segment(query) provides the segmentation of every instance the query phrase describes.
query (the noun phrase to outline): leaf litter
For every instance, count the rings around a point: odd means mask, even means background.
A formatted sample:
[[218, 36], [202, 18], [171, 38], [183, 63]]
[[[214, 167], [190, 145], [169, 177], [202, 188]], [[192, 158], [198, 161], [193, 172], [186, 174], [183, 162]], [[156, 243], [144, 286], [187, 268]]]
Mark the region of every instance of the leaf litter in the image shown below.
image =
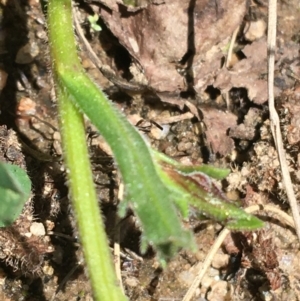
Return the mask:
[[[137, 93], [112, 84], [100, 73], [84, 51], [81, 52], [83, 62], [93, 77], [128, 116], [135, 115], [136, 120], [152, 121], [155, 115], [158, 125], [169, 123], [168, 134], [148, 137], [146, 127], [143, 133], [152, 145], [182, 162], [193, 164], [210, 162], [218, 166], [232, 167], [233, 171], [223, 185], [233, 199], [242, 199], [243, 206], [274, 204], [283, 210], [289, 212], [276, 152], [270, 131], [267, 107], [267, 57], [265, 32], [250, 36], [248, 28], [266, 23], [267, 10], [262, 1], [255, 1], [249, 6], [243, 1], [236, 1], [234, 7], [231, 1], [149, 1], [136, 8], [128, 7], [119, 1], [97, 1], [81, 3], [79, 14], [84, 33], [96, 54], [118, 79], [144, 88]], [[219, 261], [229, 260], [229, 264], [213, 264], [196, 292], [198, 300], [267, 300], [274, 297], [283, 300], [299, 300], [299, 266], [298, 262], [299, 244], [291, 228], [272, 221], [272, 215], [268, 215], [267, 228], [259, 232], [249, 233], [234, 233], [231, 241], [224, 242], [218, 253]], [[29, 264], [18, 267], [26, 257], [15, 258], [13, 269], [9, 269], [10, 253], [3, 253], [3, 298], [17, 299], [25, 293], [29, 298], [50, 300], [66, 275], [80, 261], [80, 250], [72, 239], [74, 223], [68, 204], [60, 163], [43, 163], [31, 153], [24, 150], [26, 158], [31, 162], [27, 167], [37, 175], [33, 179], [36, 188], [33, 209], [31, 202], [26, 216], [38, 216], [49, 232], [59, 233], [50, 242], [44, 238], [25, 240], [26, 244], [39, 253], [39, 273]], [[36, 102], [35, 113], [39, 119], [30, 116], [19, 118], [17, 131], [35, 144], [42, 153], [56, 154], [60, 140], [55, 138], [55, 114], [47, 71], [47, 54], [42, 14], [36, 1], [13, 2], [4, 4], [4, 34], [14, 29], [21, 37], [10, 43], [1, 40], [1, 48], [7, 48], [6, 62], [13, 62], [16, 54], [27, 44], [25, 26], [30, 30], [30, 41], [38, 43], [39, 52], [32, 62], [22, 65], [3, 65], [10, 76], [3, 83], [4, 89], [0, 97], [2, 114], [1, 123], [12, 123], [10, 112], [14, 112], [14, 103], [26, 96]], [[218, 224], [198, 220], [192, 211], [186, 226], [194, 229], [199, 249], [195, 255], [183, 251], [162, 271], [153, 257], [151, 249], [144, 257], [139, 252], [139, 229], [132, 218], [125, 223], [121, 238], [121, 272], [126, 292], [131, 300], [181, 300], [195, 276], [195, 265], [203, 261], [221, 228]], [[295, 0], [288, 3], [279, 1], [278, 46], [276, 53], [275, 91], [289, 167], [291, 171], [297, 196], [300, 178], [298, 170], [299, 164], [298, 102], [299, 98], [299, 3]], [[111, 158], [104, 151], [108, 148], [89, 126], [89, 139], [98, 192], [102, 201], [108, 232], [113, 237], [119, 179]], [[80, 268], [65, 284], [65, 288], [57, 293], [56, 300], [75, 300], [81, 290], [81, 300], [91, 300], [86, 277]], [[85, 19], [96, 12], [104, 22], [103, 30], [99, 34], [91, 33]], [[233, 61], [228, 69], [224, 66], [232, 34], [240, 26], [234, 48]], [[17, 231], [19, 236], [30, 231], [30, 223]], [[15, 27], [7, 27], [10, 18], [18, 18]], [[15, 237], [10, 239], [12, 247], [20, 248]], [[12, 158], [15, 153], [11, 148], [4, 156]], [[18, 83], [16, 91], [12, 91], [13, 79]], [[43, 283], [43, 289], [36, 289], [38, 283]], [[44, 122], [49, 122], [54, 128], [50, 129]], [[157, 126], [150, 122], [150, 129]], [[36, 199], [40, 195], [43, 202]], [[45, 207], [46, 201], [52, 205]], [[237, 241], [244, 242], [242, 247]], [[53, 270], [59, 277], [53, 276]]]

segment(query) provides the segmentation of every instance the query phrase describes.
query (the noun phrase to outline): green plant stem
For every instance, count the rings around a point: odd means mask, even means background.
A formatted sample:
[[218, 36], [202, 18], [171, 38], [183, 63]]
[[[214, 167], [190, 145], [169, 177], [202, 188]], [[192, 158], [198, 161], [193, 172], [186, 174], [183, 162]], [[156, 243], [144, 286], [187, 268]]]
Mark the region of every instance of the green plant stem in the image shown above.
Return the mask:
[[59, 75], [65, 64], [71, 61], [79, 62], [76, 54], [72, 46], [66, 43], [68, 35], [73, 36], [72, 28], [71, 7], [71, 1], [67, 0], [49, 0], [48, 5], [48, 24], [50, 44], [50, 49], [53, 65], [53, 72], [56, 90], [60, 123], [60, 127], [69, 188], [74, 210], [76, 217], [85, 260], [95, 298], [98, 301], [119, 301], [128, 300], [122, 293], [117, 281], [112, 264], [112, 260], [107, 239], [104, 228], [104, 224], [99, 211], [98, 201], [94, 187], [93, 180], [85, 138], [85, 129], [82, 115], [70, 100], [70, 96], [59, 80]]

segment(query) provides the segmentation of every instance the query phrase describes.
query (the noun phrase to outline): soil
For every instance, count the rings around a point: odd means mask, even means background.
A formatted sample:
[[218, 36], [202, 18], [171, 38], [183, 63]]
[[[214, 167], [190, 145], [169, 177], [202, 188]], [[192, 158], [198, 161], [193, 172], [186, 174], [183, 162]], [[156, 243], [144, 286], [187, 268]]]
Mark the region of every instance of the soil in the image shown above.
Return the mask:
[[[271, 204], [290, 214], [288, 202], [282, 182], [280, 166], [270, 129], [266, 89], [267, 52], [266, 47], [267, 1], [237, 1], [236, 6], [227, 1], [198, 1], [194, 6], [188, 1], [173, 2], [178, 15], [177, 21], [167, 22], [173, 15], [171, 8], [158, 1], [144, 2], [139, 8], [127, 7], [117, 1], [77, 1], [76, 17], [87, 42], [77, 32], [82, 64], [93, 79], [154, 147], [170, 156], [188, 164], [208, 163], [218, 166], [231, 168], [232, 172], [222, 184], [229, 197], [234, 200], [240, 199], [244, 207], [254, 204]], [[32, 195], [26, 204], [22, 214], [12, 226], [0, 230], [0, 300], [93, 300], [83, 261], [75, 222], [68, 198], [58, 126], [56, 106], [50, 70], [50, 62], [45, 18], [38, 0], [0, 0], [0, 56], [0, 160], [16, 164], [27, 170], [32, 182]], [[232, 300], [300, 300], [300, 284], [299, 245], [294, 230], [272, 215], [260, 214], [266, 222], [265, 229], [254, 232], [233, 232], [225, 241], [215, 257], [193, 300], [227, 301]], [[120, 232], [122, 280], [126, 294], [131, 301], [157, 300], [181, 300], [195, 277], [197, 264], [203, 261], [223, 226], [210, 221], [199, 220], [192, 211], [186, 226], [194, 230], [198, 248], [197, 254], [183, 251], [170, 262], [165, 270], [161, 269], [151, 248], [146, 254], [140, 254], [139, 241], [141, 232], [132, 216], [124, 222], [124, 230]], [[299, 196], [300, 134], [299, 126], [300, 74], [300, 8], [298, 0], [278, 2], [278, 27], [275, 82], [276, 94], [276, 108], [279, 113], [287, 157], [296, 195]], [[113, 243], [120, 179], [108, 145], [87, 121], [87, 141], [90, 149], [96, 185], [109, 236]], [[232, 58], [225, 63], [232, 33], [239, 25]], [[100, 14], [98, 22], [102, 30], [96, 31], [86, 17]], [[98, 66], [84, 42], [90, 44], [103, 65]], [[139, 23], [148, 20], [141, 34]], [[190, 14], [196, 17], [192, 23]], [[190, 38], [192, 32], [196, 42]]]

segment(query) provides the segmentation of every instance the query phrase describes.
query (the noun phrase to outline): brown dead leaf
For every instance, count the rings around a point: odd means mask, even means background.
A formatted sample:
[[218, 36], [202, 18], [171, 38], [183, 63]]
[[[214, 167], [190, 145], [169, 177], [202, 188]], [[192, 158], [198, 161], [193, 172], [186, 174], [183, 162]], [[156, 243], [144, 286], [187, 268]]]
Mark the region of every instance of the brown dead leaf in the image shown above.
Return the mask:
[[244, 118], [244, 122], [235, 126], [230, 128], [229, 135], [230, 137], [240, 139], [247, 140], [253, 140], [256, 134], [256, 129], [258, 125], [262, 122], [262, 111], [257, 108], [250, 108], [247, 114]]
[[253, 128], [248, 128], [244, 125], [246, 124], [240, 124], [230, 130], [230, 136], [235, 138], [247, 140], [252, 140], [254, 137], [255, 133], [255, 129]]
[[[194, 67], [194, 83], [197, 90], [205, 86], [208, 80], [203, 81], [203, 77], [220, 68], [220, 58], [224, 55], [219, 47], [215, 47], [214, 51], [207, 54], [212, 47], [229, 38], [232, 33], [242, 20], [246, 9], [246, 2], [242, 0], [236, 0], [233, 8], [231, 0], [222, 0], [218, 1], [210, 0], [195, 1], [185, 0], [167, 0], [158, 4], [151, 2], [146, 8], [133, 12], [117, 1], [113, 4], [111, 0], [102, 2], [111, 9], [101, 9], [101, 17], [120, 42], [129, 52], [144, 73], [151, 87], [158, 92], [168, 91], [175, 92], [185, 89], [184, 77], [177, 72], [177, 65], [189, 51], [194, 55], [187, 64]], [[212, 65], [216, 65], [218, 69], [214, 69]]]
[[267, 81], [259, 78], [267, 74], [267, 50], [266, 39], [264, 38], [254, 42], [250, 45], [248, 45], [243, 49], [243, 53], [245, 54], [247, 58], [242, 60], [235, 64], [233, 68], [229, 70], [224, 68], [218, 74], [214, 83], [214, 87], [218, 88], [225, 92], [229, 91], [232, 87], [239, 88], [246, 88], [248, 92], [248, 98], [257, 104], [261, 104], [267, 101], [268, 97], [267, 92]]
[[221, 155], [226, 155], [231, 153], [234, 148], [234, 142], [227, 134], [228, 130], [236, 125], [237, 120], [237, 116], [232, 113], [228, 112], [221, 111], [217, 109], [211, 108], [200, 108], [203, 115], [203, 121], [207, 129], [205, 132], [208, 144], [211, 146], [214, 153], [218, 153]]

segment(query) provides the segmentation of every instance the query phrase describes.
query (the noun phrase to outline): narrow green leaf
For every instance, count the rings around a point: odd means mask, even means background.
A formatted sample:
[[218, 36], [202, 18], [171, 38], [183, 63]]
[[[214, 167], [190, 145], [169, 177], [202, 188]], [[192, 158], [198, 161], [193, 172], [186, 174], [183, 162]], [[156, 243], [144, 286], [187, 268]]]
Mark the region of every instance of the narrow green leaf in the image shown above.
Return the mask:
[[228, 228], [234, 230], [252, 230], [260, 228], [263, 226], [263, 222], [254, 216], [245, 212], [245, 211], [238, 207], [227, 198], [225, 194], [208, 175], [198, 171], [194, 171], [186, 173], [175, 169], [174, 166], [164, 164], [161, 168], [161, 175], [167, 185], [171, 185], [174, 189], [172, 190], [177, 193], [180, 197], [176, 198], [181, 201], [176, 204], [186, 215], [186, 212], [188, 205], [192, 205], [198, 209], [200, 214], [222, 223]]
[[143, 230], [143, 238], [142, 249], [145, 250], [147, 243], [151, 244], [157, 251], [161, 260], [167, 259], [174, 255], [181, 248], [193, 248], [193, 239], [191, 233], [183, 229], [174, 202], [172, 193], [162, 182], [156, 171], [150, 150], [141, 136], [136, 130], [105, 96], [93, 82], [89, 78], [85, 73], [64, 72], [60, 74], [61, 83], [67, 90], [74, 103], [89, 118], [106, 140], [110, 146], [113, 152], [117, 163], [120, 169], [126, 188], [125, 200], [135, 212], [141, 223]]
[[29, 178], [25, 171], [19, 167], [15, 165], [0, 163], [0, 227], [5, 227], [10, 225], [17, 219], [30, 195], [31, 187], [31, 183]]
[[230, 171], [230, 169], [224, 168], [220, 168], [205, 164], [199, 165], [184, 165], [177, 161], [168, 157], [165, 155], [157, 151], [153, 150], [152, 149], [152, 153], [156, 161], [160, 164], [166, 163], [171, 166], [172, 166], [177, 170], [187, 174], [193, 172], [201, 172], [217, 180], [221, 180], [225, 178], [229, 175]]

